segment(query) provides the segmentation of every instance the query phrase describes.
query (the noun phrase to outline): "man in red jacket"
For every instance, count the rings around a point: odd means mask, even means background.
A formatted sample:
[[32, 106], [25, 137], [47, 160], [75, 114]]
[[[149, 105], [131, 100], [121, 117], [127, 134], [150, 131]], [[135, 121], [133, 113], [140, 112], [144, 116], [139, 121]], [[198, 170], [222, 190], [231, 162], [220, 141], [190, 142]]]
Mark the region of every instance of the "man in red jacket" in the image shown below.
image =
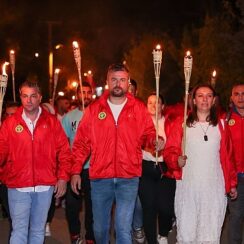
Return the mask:
[[[74, 143], [72, 149], [73, 153], [72, 178], [71, 183], [73, 191], [78, 194], [81, 182], [80, 175], [83, 165], [87, 157], [91, 154], [89, 173], [91, 181], [91, 193], [94, 222], [94, 233], [97, 244], [109, 243], [109, 234], [111, 211], [112, 205], [115, 200], [116, 204], [115, 222], [116, 236], [116, 243], [124, 244], [128, 244], [132, 243], [131, 232], [131, 228], [134, 208], [138, 190], [138, 183], [142, 168], [141, 164], [142, 158], [142, 152], [141, 147], [146, 141], [150, 141], [152, 147], [155, 140], [155, 129], [151, 118], [144, 104], [136, 98], [127, 93], [129, 85], [129, 70], [122, 64], [113, 64], [108, 68], [107, 78], [108, 90], [97, 100], [86, 109], [84, 116], [79, 125]], [[163, 145], [161, 140], [159, 148]]]
[[55, 116], [50, 114], [40, 107], [41, 97], [40, 89], [37, 83], [25, 82], [20, 86], [20, 96], [22, 105], [13, 116], [6, 119], [3, 123], [0, 132], [0, 167], [4, 167], [4, 173], [1, 180], [7, 185], [8, 189], [9, 208], [12, 221], [12, 230], [10, 240], [11, 244], [27, 243], [34, 244], [43, 244], [47, 215], [53, 192], [55, 192], [57, 197], [62, 196], [66, 190], [66, 183], [69, 179], [71, 156], [68, 141], [62, 128], [60, 123]]
[[244, 83], [239, 83], [234, 85], [232, 89], [231, 99], [233, 106], [227, 115], [228, 124], [230, 131], [233, 144], [234, 161], [236, 170], [237, 171], [238, 185], [237, 187], [238, 195], [237, 199], [232, 201], [231, 199], [229, 202], [230, 217], [229, 230], [229, 243], [232, 244], [242, 243], [243, 217], [244, 219]]

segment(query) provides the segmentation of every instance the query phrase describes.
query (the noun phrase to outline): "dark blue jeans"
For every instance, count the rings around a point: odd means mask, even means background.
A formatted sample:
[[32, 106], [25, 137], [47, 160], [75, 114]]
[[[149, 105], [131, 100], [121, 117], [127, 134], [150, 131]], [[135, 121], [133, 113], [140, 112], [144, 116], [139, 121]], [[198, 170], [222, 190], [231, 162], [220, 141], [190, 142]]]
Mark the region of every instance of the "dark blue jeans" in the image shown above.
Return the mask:
[[97, 244], [109, 244], [109, 233], [111, 218], [111, 211], [114, 200], [116, 202], [115, 217], [116, 243], [119, 244], [132, 244], [131, 229], [135, 204], [136, 199], [138, 191], [138, 185], [139, 181], [138, 176], [134, 178], [127, 179], [121, 178], [113, 178], [105, 179], [91, 180], [91, 191], [92, 203], [94, 222], [94, 233]]
[[229, 243], [232, 244], [241, 244], [242, 242], [242, 234], [244, 215], [244, 177], [238, 179], [238, 184], [237, 188], [238, 196], [236, 200], [231, 200], [229, 199], [228, 205], [230, 213], [229, 218]]

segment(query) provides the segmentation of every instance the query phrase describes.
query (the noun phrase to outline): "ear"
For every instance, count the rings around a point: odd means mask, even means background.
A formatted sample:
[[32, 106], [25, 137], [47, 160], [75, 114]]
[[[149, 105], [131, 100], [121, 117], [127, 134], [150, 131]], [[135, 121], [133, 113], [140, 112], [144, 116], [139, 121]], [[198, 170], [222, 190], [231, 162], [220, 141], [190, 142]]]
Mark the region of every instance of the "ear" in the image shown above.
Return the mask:
[[161, 108], [162, 112], [163, 111], [165, 107], [164, 103]]
[[216, 97], [214, 97], [213, 101], [213, 105], [216, 105]]
[[192, 99], [194, 106], [196, 103], [195, 99]]
[[232, 96], [231, 94], [230, 101], [231, 102], [233, 102]]

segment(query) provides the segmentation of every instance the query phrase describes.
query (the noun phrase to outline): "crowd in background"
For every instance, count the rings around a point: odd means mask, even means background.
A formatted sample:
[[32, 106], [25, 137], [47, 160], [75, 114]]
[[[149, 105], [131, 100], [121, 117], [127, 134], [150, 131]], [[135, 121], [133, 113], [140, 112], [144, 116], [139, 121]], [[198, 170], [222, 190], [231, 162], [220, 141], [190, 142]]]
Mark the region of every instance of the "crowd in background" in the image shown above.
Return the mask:
[[[228, 206], [230, 216], [229, 235], [229, 244], [241, 243], [244, 206], [244, 83], [235, 84], [230, 92], [230, 110], [225, 112], [219, 106], [215, 89], [208, 84], [200, 84], [192, 89], [189, 96], [186, 126], [186, 139], [183, 143], [183, 124], [184, 102], [169, 106], [165, 104], [163, 97], [152, 92], [148, 97], [145, 105], [137, 96], [137, 83], [130, 78], [128, 68], [120, 63], [109, 66], [107, 77], [108, 90], [98, 98], [92, 99], [93, 90], [89, 83], [83, 81], [82, 88], [78, 85], [75, 104], [66, 96], [57, 97], [54, 104], [47, 102], [41, 104], [41, 90], [37, 83], [26, 82], [21, 85], [20, 90], [21, 105], [11, 102], [5, 104], [0, 135], [0, 158], [1, 202], [4, 213], [10, 220], [10, 244], [33, 243], [43, 243], [44, 235], [51, 235], [51, 224], [56, 206], [63, 202], [70, 235], [71, 243], [82, 243], [83, 238], [80, 234], [81, 225], [79, 215], [84, 197], [85, 203], [85, 244], [109, 244], [111, 222], [111, 212], [114, 212], [115, 238], [117, 244], [128, 244], [132, 242], [154, 244], [168, 244], [168, 234], [176, 223], [178, 244], [216, 244], [220, 242], [221, 231]], [[155, 141], [156, 135], [156, 128], [159, 139]], [[19, 205], [20, 198], [23, 204]]]

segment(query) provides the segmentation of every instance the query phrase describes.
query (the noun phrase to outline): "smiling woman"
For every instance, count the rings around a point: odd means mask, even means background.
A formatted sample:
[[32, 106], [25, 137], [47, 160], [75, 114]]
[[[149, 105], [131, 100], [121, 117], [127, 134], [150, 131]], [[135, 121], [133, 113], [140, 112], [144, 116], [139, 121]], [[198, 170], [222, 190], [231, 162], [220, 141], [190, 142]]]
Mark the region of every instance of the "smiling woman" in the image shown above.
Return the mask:
[[194, 106], [187, 119], [186, 138], [186, 146], [185, 155], [182, 155], [181, 145], [182, 139], [182, 118], [176, 120], [172, 126], [175, 130], [170, 131], [164, 152], [164, 157], [169, 169], [176, 177], [177, 181], [175, 199], [175, 213], [177, 220], [177, 239], [178, 243], [193, 243], [197, 244], [204, 243], [219, 243], [221, 231], [225, 215], [227, 202], [226, 192], [233, 199], [237, 198], [236, 183], [236, 176], [232, 161], [229, 131], [224, 124], [224, 120], [218, 120], [215, 105], [215, 91], [210, 85], [199, 85], [194, 89], [192, 98]]

